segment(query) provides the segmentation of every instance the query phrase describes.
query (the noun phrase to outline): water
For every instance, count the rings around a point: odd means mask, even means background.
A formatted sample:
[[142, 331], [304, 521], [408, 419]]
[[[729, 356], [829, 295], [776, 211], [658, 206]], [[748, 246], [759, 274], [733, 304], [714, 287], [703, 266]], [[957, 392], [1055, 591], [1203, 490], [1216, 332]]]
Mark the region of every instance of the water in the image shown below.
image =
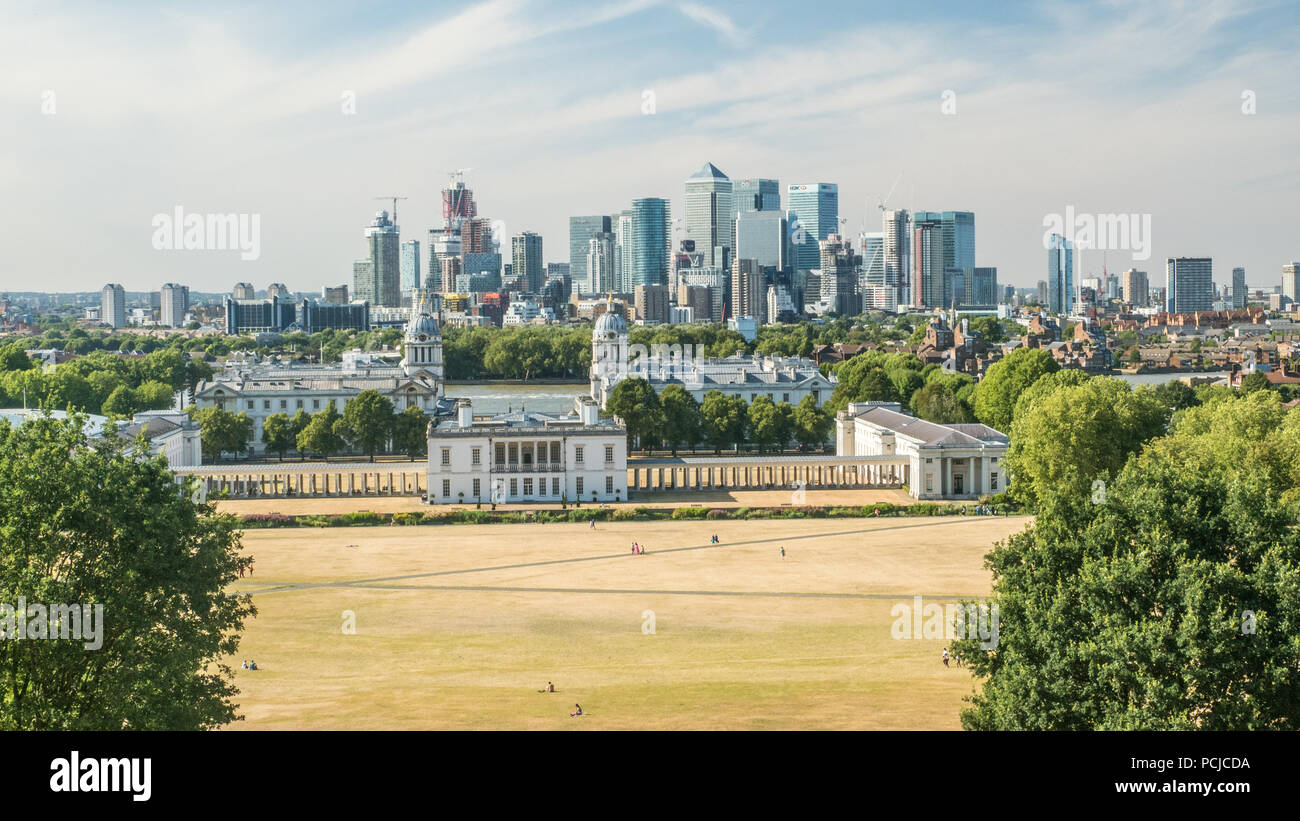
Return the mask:
[[590, 384], [499, 385], [466, 383], [446, 386], [446, 393], [449, 398], [470, 398], [476, 415], [505, 413], [511, 410], [518, 411], [522, 408], [546, 413], [566, 413], [573, 410], [575, 397], [590, 395]]
[[1158, 373], [1152, 374], [1120, 374], [1116, 376], [1133, 386], [1148, 385], [1153, 387], [1186, 377], [1192, 377], [1218, 379], [1228, 377], [1228, 372], [1221, 371], [1217, 372], [1202, 372], [1190, 371], [1186, 372]]

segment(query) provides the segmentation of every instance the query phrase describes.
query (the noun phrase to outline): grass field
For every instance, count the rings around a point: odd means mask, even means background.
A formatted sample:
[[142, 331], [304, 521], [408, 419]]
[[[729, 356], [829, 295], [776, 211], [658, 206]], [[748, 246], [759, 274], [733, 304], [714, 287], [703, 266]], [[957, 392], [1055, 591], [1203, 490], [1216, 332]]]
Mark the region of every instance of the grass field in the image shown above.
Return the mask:
[[[495, 728], [609, 729], [774, 728], [957, 729], [962, 698], [974, 687], [966, 671], [941, 665], [942, 640], [894, 640], [890, 608], [917, 595], [942, 599], [986, 595], [991, 581], [981, 559], [993, 543], [1026, 525], [1023, 517], [910, 518], [601, 523], [595, 528], [564, 524], [302, 529], [246, 531], [243, 545], [256, 559], [255, 573], [234, 587], [253, 594], [260, 615], [247, 626], [238, 659], [256, 659], [259, 671], [236, 670], [242, 720], [231, 727], [248, 729]], [[344, 610], [355, 613], [355, 634], [344, 633]], [[646, 555], [631, 555], [633, 540], [648, 547]], [[568, 717], [576, 702], [589, 714], [581, 718]], [[557, 694], [536, 692], [554, 681]]]

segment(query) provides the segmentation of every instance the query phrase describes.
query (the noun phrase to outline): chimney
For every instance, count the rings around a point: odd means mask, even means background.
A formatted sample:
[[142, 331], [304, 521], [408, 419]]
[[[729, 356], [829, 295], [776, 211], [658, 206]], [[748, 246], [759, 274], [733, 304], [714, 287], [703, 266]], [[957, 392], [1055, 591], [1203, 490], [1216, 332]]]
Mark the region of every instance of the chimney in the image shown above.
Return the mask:
[[591, 426], [597, 424], [599, 417], [599, 407], [593, 398], [582, 396], [577, 398], [575, 402], [577, 412], [584, 426]]
[[472, 405], [469, 399], [464, 398], [457, 400], [456, 404], [457, 420], [458, 427], [464, 429], [468, 429], [472, 427], [473, 421]]

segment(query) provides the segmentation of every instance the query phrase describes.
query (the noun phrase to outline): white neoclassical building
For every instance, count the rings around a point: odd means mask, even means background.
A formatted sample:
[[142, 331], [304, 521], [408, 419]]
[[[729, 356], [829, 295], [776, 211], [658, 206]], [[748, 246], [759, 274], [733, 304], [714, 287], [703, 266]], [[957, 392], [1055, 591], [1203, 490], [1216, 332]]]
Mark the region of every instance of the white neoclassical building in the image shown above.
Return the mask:
[[211, 379], [200, 382], [195, 391], [195, 403], [199, 409], [218, 406], [235, 413], [245, 412], [253, 420], [253, 438], [249, 449], [255, 454], [264, 453], [263, 424], [268, 416], [279, 413], [292, 417], [300, 410], [313, 414], [324, 410], [332, 401], [340, 414], [350, 399], [365, 390], [374, 389], [390, 399], [398, 413], [411, 406], [419, 407], [429, 416], [448, 411], [451, 403], [445, 399], [442, 339], [437, 320], [421, 305], [413, 314], [406, 327], [403, 343], [404, 358], [396, 364], [363, 353], [345, 354], [343, 363], [336, 365], [287, 364], [232, 359], [225, 369]]
[[941, 424], [929, 422], [902, 412], [900, 404], [892, 402], [850, 403], [836, 418], [837, 454], [857, 456], [900, 456], [908, 459], [907, 476], [910, 495], [918, 499], [971, 499], [1005, 492], [1008, 481], [1004, 465], [1009, 440], [1005, 435], [983, 424]]
[[603, 408], [613, 388], [625, 377], [645, 378], [658, 393], [672, 384], [681, 385], [699, 402], [713, 389], [752, 402], [760, 396], [767, 396], [777, 403], [786, 402], [796, 405], [810, 394], [819, 406], [829, 400], [836, 383], [834, 376], [823, 375], [814, 362], [806, 358], [754, 355], [739, 355], [723, 358], [704, 358], [699, 350], [680, 350], [675, 346], [655, 346], [649, 349], [629, 344], [629, 328], [614, 303], [606, 301], [605, 310], [596, 321], [592, 336], [591, 395]]
[[428, 504], [514, 503], [611, 502], [627, 500], [627, 430], [610, 418], [602, 419], [594, 399], [578, 397], [573, 413], [558, 415], [523, 410], [494, 416], [474, 416], [470, 399], [456, 399], [454, 415], [431, 421], [428, 430]]

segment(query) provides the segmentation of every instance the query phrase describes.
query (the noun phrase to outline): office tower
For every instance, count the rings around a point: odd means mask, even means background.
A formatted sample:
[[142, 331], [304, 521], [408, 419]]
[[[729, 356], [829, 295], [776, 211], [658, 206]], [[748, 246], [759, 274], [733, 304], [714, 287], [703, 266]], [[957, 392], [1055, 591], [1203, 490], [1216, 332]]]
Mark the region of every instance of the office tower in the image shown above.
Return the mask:
[[161, 325], [174, 328], [181, 328], [184, 324], [184, 317], [188, 307], [188, 287], [172, 283], [167, 283], [160, 288], [160, 313], [159, 320]]
[[631, 279], [631, 267], [630, 240], [634, 213], [630, 210], [625, 210], [611, 216], [611, 230], [614, 235], [614, 274], [615, 290], [620, 293], [626, 293], [630, 290], [628, 284]]
[[461, 254], [492, 252], [496, 250], [491, 221], [486, 218], [475, 218], [465, 218], [461, 224]]
[[754, 211], [781, 211], [779, 182], [774, 179], [755, 179], [733, 180], [733, 214], [737, 215]]
[[445, 230], [449, 233], [458, 233], [464, 221], [476, 217], [477, 211], [473, 196], [472, 190], [466, 187], [462, 181], [455, 181], [447, 188], [442, 190], [442, 209]]
[[569, 273], [574, 281], [585, 284], [589, 282], [586, 266], [587, 255], [590, 251], [590, 240], [594, 235], [612, 232], [611, 217], [606, 215], [594, 215], [592, 216], [570, 216], [569, 221]]
[[282, 332], [296, 321], [297, 307], [292, 300], [283, 300], [277, 296], [261, 300], [237, 300], [227, 296], [224, 302], [226, 321], [226, 333], [231, 336], [245, 333]]
[[1282, 272], [1281, 294], [1293, 302], [1300, 302], [1300, 262], [1291, 262], [1283, 265]]
[[462, 258], [462, 231], [458, 228], [454, 230], [442, 229], [430, 229], [428, 233], [428, 272], [424, 285], [425, 289], [440, 290], [443, 279], [443, 260], [450, 258]]
[[1246, 276], [1244, 267], [1234, 267], [1232, 271], [1232, 280], [1230, 292], [1230, 299], [1231, 305], [1234, 310], [1240, 310], [1245, 308], [1247, 304], [1248, 294], [1248, 289], [1246, 283]]
[[629, 242], [624, 249], [624, 254], [630, 254], [628, 265], [628, 281], [622, 284], [625, 289], [642, 284], [668, 284], [671, 238], [671, 221], [669, 200], [659, 198], [641, 198], [633, 200]]
[[836, 184], [815, 183], [811, 184], [792, 184], [787, 187], [788, 229], [791, 239], [791, 257], [792, 267], [805, 270], [815, 270], [820, 263], [820, 249], [819, 242], [838, 232], [838, 189]]
[[707, 163], [685, 182], [685, 237], [695, 242], [698, 249], [705, 253], [705, 265], [723, 265], [724, 261], [718, 255], [717, 249], [721, 247], [735, 249], [732, 220], [733, 200], [732, 181], [711, 163]]
[[583, 267], [588, 273], [588, 280], [581, 285], [587, 294], [607, 294], [617, 290], [614, 266], [614, 235], [610, 232], [600, 232], [588, 239], [588, 251]]
[[457, 289], [457, 277], [462, 274], [462, 258], [457, 256], [448, 256], [440, 259], [439, 285], [438, 289], [442, 294], [455, 293]]
[[232, 292], [232, 297], [237, 300], [250, 300], [256, 297], [254, 286], [250, 283], [242, 282], [235, 285]]
[[955, 298], [953, 288], [958, 282], [958, 276], [965, 287], [968, 301], [975, 263], [975, 220], [973, 212], [961, 211], [946, 211], [941, 213], [941, 220], [943, 231], [945, 279], [944, 307], [952, 306]]
[[420, 243], [417, 239], [400, 243], [400, 290], [405, 291], [412, 291], [421, 287], [420, 274]]
[[912, 273], [911, 252], [912, 243], [910, 214], [905, 210], [887, 210], [882, 212], [882, 247], [884, 258], [885, 285], [899, 288], [899, 301], [905, 304], [917, 304], [910, 292], [910, 285]]
[[126, 326], [125, 290], [120, 284], [106, 284], [101, 291], [101, 304], [100, 319], [101, 323], [109, 325], [113, 328], [121, 328]]
[[323, 301], [304, 299], [300, 306], [302, 328], [304, 333], [313, 334], [326, 329], [366, 331], [370, 329], [369, 318], [369, 304], [364, 302], [355, 303]]
[[788, 290], [784, 285], [769, 285], [767, 289], [765, 317], [768, 324], [791, 320], [796, 313]]
[[911, 292], [911, 305], [932, 308], [946, 308], [945, 300], [949, 298], [951, 293], [947, 278], [947, 270], [944, 265], [944, 235], [942, 214], [922, 211], [914, 214], [912, 220], [912, 236], [911, 259], [912, 265]]
[[708, 322], [717, 321], [712, 314], [712, 304], [711, 289], [706, 286], [679, 284], [676, 290], [676, 303], [678, 307], [691, 309], [694, 322]]
[[551, 262], [546, 264], [546, 277], [548, 282], [559, 277], [572, 277], [570, 263], [566, 262], [562, 263]]
[[760, 267], [772, 268], [778, 271], [787, 268], [787, 226], [784, 214], [778, 210], [741, 212], [736, 219], [735, 258], [753, 259]]
[[634, 290], [634, 304], [637, 318], [648, 324], [660, 324], [667, 323], [669, 316], [668, 290], [666, 285], [637, 285]]
[[865, 284], [886, 285], [884, 243], [884, 232], [875, 232], [860, 234], [863, 268], [863, 278]]
[[966, 299], [967, 304], [985, 306], [996, 306], [999, 302], [999, 292], [996, 267], [974, 267]]
[[853, 316], [860, 312], [858, 297], [858, 273], [862, 263], [861, 257], [854, 252], [851, 242], [847, 241], [838, 233], [832, 233], [828, 239], [819, 243], [820, 263], [820, 298], [831, 306], [831, 310], [846, 316]]
[[1049, 245], [1047, 291], [1047, 308], [1050, 312], [1069, 316], [1074, 308], [1075, 298], [1075, 290], [1073, 263], [1073, 244], [1062, 236], [1057, 234], [1052, 234], [1049, 239]]
[[1166, 258], [1166, 311], [1170, 313], [1185, 313], [1211, 310], [1214, 299], [1214, 292], [1212, 272], [1212, 260], [1208, 258]]
[[545, 282], [545, 268], [542, 255], [542, 237], [534, 232], [523, 232], [512, 237], [512, 273], [514, 277], [526, 279], [528, 293], [540, 293]]
[[322, 288], [322, 296], [321, 301], [330, 304], [343, 305], [349, 303], [349, 293], [347, 284], [343, 284], [335, 287], [326, 286]]
[[721, 323], [726, 318], [725, 312], [731, 304], [730, 293], [731, 272], [717, 267], [695, 267], [682, 269], [677, 272], [678, 281], [679, 306], [682, 288], [694, 289], [700, 287], [706, 288], [708, 292], [709, 306], [707, 311], [696, 310], [696, 318], [707, 316], [710, 321]]
[[354, 264], [354, 292], [359, 300], [369, 301], [374, 305], [388, 307], [397, 307], [401, 305], [400, 252], [399, 228], [389, 219], [388, 211], [379, 211], [364, 233], [369, 253], [369, 267], [360, 269], [365, 278], [357, 279], [358, 267]]
[[761, 269], [753, 259], [738, 259], [734, 261], [731, 271], [731, 307], [730, 316], [738, 316], [755, 317], [761, 324], [766, 304], [766, 282]]
[[282, 283], [272, 283], [267, 287], [266, 294], [267, 298], [278, 297], [282, 300], [292, 301], [293, 293]]
[[1151, 285], [1147, 280], [1147, 271], [1130, 268], [1125, 273], [1119, 274], [1119, 286], [1123, 292], [1123, 299], [1134, 308], [1146, 308], [1151, 298]]

